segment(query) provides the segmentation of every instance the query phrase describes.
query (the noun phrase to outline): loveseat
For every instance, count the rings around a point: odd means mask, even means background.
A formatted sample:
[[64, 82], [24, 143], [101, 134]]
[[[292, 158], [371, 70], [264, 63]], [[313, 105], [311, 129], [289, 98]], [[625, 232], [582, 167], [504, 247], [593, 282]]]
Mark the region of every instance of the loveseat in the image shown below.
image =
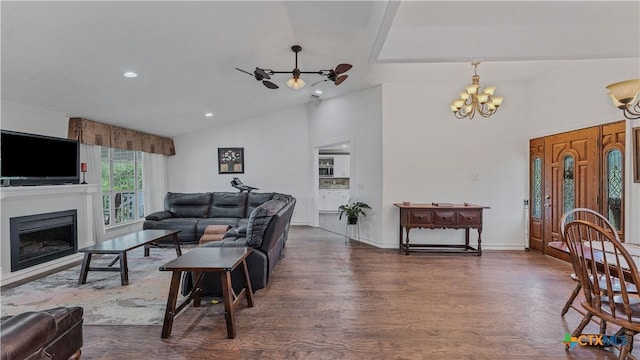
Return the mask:
[[[253, 251], [246, 260], [252, 287], [254, 291], [264, 288], [274, 267], [284, 255], [284, 249], [296, 201], [293, 196], [279, 193], [229, 192], [185, 193], [169, 193], [165, 195], [164, 204], [165, 210], [147, 215], [142, 229], [164, 229], [181, 230], [178, 236], [181, 243], [197, 243], [208, 225], [227, 225], [231, 227], [222, 240], [209, 242], [198, 246], [217, 247], [252, 247]], [[203, 295], [221, 295], [220, 275], [212, 273], [204, 276], [202, 284]], [[192, 289], [192, 273], [183, 277], [183, 294]], [[232, 274], [234, 289], [241, 286], [241, 274]]]
[[59, 307], [46, 310], [25, 312], [16, 315], [3, 317], [0, 321], [0, 359], [4, 360], [27, 359], [25, 360], [48, 359], [75, 360], [80, 358], [83, 341], [83, 308], [75, 305], [70, 307]]

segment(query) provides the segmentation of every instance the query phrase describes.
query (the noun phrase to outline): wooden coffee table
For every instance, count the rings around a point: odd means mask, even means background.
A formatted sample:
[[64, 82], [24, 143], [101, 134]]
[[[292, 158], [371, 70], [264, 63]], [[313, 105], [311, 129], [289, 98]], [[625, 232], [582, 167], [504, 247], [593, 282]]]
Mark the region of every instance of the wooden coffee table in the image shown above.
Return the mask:
[[[148, 256], [149, 252], [147, 246], [168, 237], [172, 237], [177, 255], [182, 255], [177, 235], [181, 230], [157, 230], [144, 230], [134, 233], [122, 236], [91, 246], [77, 250], [85, 253], [82, 263], [78, 285], [86, 283], [87, 275], [89, 271], [119, 271], [121, 275], [121, 285], [128, 285], [129, 281], [128, 278], [127, 251], [143, 246], [145, 246], [144, 257]], [[91, 267], [90, 265], [93, 254], [113, 254], [118, 256], [106, 267]], [[120, 264], [119, 268], [112, 267], [118, 260]]]
[[[228, 338], [233, 340], [236, 336], [234, 312], [237, 302], [246, 297], [249, 308], [254, 306], [253, 295], [246, 260], [253, 248], [230, 248], [198, 247], [160, 267], [160, 271], [173, 271], [170, 287], [161, 338], [168, 338], [171, 334], [174, 317], [193, 300], [195, 307], [199, 307], [202, 296], [201, 282], [205, 273], [210, 272], [220, 272]], [[180, 305], [176, 306], [182, 272], [195, 272], [195, 278], [193, 287], [187, 298]], [[240, 265], [243, 267], [245, 287], [236, 295], [232, 289], [231, 272]]]

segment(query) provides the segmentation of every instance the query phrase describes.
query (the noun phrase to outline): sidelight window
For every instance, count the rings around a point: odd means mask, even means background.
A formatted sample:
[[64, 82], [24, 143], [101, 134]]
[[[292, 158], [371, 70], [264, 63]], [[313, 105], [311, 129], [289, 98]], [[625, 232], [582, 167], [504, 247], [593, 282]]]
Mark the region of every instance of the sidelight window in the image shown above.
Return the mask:
[[605, 159], [606, 182], [605, 187], [607, 198], [607, 217], [616, 230], [621, 230], [622, 215], [621, 212], [622, 207], [623, 183], [623, 160], [622, 152], [616, 148], [607, 152]]
[[[571, 155], [566, 155], [563, 160], [563, 182], [562, 180], [563, 188], [563, 214], [575, 208], [575, 183], [574, 178], [575, 174], [574, 157]], [[569, 222], [573, 218], [568, 218]]]
[[542, 194], [542, 160], [538, 155], [533, 159], [532, 168], [532, 177], [531, 181], [532, 187], [532, 216], [538, 218], [542, 217], [542, 201], [543, 203]]

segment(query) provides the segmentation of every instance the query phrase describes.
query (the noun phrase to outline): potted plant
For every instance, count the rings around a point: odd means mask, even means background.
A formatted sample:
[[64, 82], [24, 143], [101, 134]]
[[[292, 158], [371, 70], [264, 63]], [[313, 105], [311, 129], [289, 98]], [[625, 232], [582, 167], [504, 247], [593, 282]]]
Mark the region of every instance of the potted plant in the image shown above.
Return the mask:
[[345, 205], [338, 206], [339, 211], [338, 213], [340, 221], [344, 214], [347, 218], [348, 224], [352, 225], [357, 223], [358, 219], [361, 215], [365, 218], [366, 214], [365, 210], [372, 209], [369, 205], [363, 202], [357, 201], [359, 202], [351, 202]]

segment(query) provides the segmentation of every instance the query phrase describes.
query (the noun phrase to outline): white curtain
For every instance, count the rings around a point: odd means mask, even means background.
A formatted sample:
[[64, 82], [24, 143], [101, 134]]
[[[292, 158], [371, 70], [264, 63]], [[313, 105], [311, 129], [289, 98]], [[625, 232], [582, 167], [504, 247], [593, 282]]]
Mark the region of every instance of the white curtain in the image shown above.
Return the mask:
[[166, 155], [143, 152], [143, 175], [144, 197], [144, 207], [145, 215], [164, 210], [164, 197], [168, 190], [167, 161]]
[[[81, 144], [81, 162], [87, 163], [86, 182], [89, 184], [98, 184], [97, 191], [93, 197], [93, 207], [92, 211], [93, 215], [94, 231], [94, 236], [97, 244], [105, 240], [105, 231], [103, 210], [102, 201], [101, 174], [101, 155], [100, 151], [101, 147], [96, 145], [91, 145]], [[81, 182], [83, 179], [81, 173]]]

